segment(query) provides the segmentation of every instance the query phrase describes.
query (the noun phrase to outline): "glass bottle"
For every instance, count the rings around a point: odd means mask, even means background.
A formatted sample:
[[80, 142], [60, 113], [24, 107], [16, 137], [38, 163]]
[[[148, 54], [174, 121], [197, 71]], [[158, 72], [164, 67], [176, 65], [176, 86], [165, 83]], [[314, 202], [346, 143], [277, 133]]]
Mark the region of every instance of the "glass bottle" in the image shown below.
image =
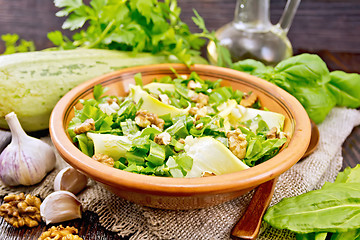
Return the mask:
[[[288, 0], [282, 16], [278, 24], [275, 25], [271, 24], [269, 16], [270, 0], [237, 0], [235, 12], [234, 20], [216, 31], [216, 35], [219, 40], [221, 45], [229, 49], [233, 62], [249, 58], [261, 61], [267, 65], [274, 65], [286, 58], [292, 56], [292, 47], [287, 35], [289, 29], [299, 4], [301, 0]], [[214, 42], [210, 42], [207, 48], [209, 61], [213, 64], [216, 64], [217, 54]]]

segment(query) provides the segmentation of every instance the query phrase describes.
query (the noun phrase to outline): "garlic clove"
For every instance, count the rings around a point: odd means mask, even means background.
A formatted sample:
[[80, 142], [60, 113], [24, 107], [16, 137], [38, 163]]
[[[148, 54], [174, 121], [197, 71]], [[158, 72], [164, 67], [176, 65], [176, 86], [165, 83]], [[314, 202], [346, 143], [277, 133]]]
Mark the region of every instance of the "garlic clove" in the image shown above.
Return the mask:
[[87, 176], [86, 176], [75, 169], [71, 167], [67, 167], [67, 168], [62, 169], [57, 175], [54, 181], [54, 190], [56, 191], [63, 190], [71, 192], [74, 194], [78, 193], [86, 187], [88, 179]]
[[40, 206], [40, 213], [42, 217], [46, 224], [63, 222], [74, 219], [81, 218], [81, 203], [73, 193], [66, 191], [56, 191], [46, 197], [43, 202]]
[[46, 143], [38, 139], [29, 136], [25, 133], [20, 124], [15, 113], [13, 112], [6, 115], [5, 118], [10, 128], [12, 136], [12, 139], [10, 143], [3, 151], [0, 155], [0, 178], [3, 183], [8, 186], [27, 185], [33, 185], [39, 183], [45, 176], [45, 175], [55, 167], [56, 158], [53, 149]]

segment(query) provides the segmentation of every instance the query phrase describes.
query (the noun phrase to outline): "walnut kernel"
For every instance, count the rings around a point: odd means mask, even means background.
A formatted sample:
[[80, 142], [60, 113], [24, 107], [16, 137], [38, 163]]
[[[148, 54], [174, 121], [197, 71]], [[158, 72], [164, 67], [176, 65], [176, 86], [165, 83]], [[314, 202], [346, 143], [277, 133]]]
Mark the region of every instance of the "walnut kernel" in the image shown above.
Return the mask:
[[46, 231], [42, 233], [38, 240], [82, 240], [84, 239], [78, 236], [79, 235], [73, 235], [78, 233], [78, 231], [75, 227], [71, 227], [67, 226], [65, 229], [62, 225], [58, 226], [53, 226]]
[[157, 116], [157, 115], [153, 113], [149, 113], [148, 111], [144, 110], [140, 110], [136, 112], [135, 123], [139, 126], [143, 128], [150, 126], [152, 123], [160, 129], [163, 129], [164, 127], [165, 121]]
[[163, 132], [161, 133], [156, 136], [155, 135], [154, 142], [160, 145], [166, 145], [170, 144], [171, 140], [171, 135], [167, 132]]
[[229, 149], [231, 150], [234, 155], [240, 159], [242, 159], [245, 157], [246, 153], [247, 144], [246, 137], [241, 131], [240, 129], [236, 129], [236, 130], [228, 132], [227, 135], [229, 145]]
[[244, 106], [245, 107], [250, 107], [255, 103], [258, 98], [257, 94], [256, 94], [252, 92], [248, 93], [250, 94], [245, 94], [243, 99], [240, 101], [240, 105]]
[[266, 135], [267, 139], [274, 139], [279, 137], [278, 133], [277, 132], [277, 128], [275, 127], [271, 128], [270, 130]]
[[93, 154], [92, 159], [93, 159], [103, 164], [113, 167], [114, 165], [114, 159], [110, 157], [107, 155], [99, 153], [98, 153], [94, 155]]
[[91, 117], [90, 119], [86, 119], [83, 123], [78, 126], [74, 128], [74, 132], [75, 134], [79, 134], [94, 130], [95, 130], [95, 122]]
[[206, 95], [202, 93], [198, 93], [200, 94], [196, 94], [192, 96], [191, 95], [191, 100], [197, 103], [196, 106], [196, 107], [200, 108], [207, 105], [208, 103], [209, 97]]
[[29, 194], [25, 196], [24, 192], [19, 194], [20, 195], [10, 194], [4, 197], [5, 203], [0, 206], [0, 216], [4, 218], [8, 223], [17, 228], [25, 225], [29, 227], [34, 227], [38, 225], [41, 220], [40, 211], [39, 209], [42, 201], [38, 198], [30, 195]]
[[190, 80], [188, 83], [187, 87], [188, 89], [192, 89], [193, 90], [197, 88], [201, 88], [201, 86], [202, 88], [201, 83], [193, 81], [195, 80]]

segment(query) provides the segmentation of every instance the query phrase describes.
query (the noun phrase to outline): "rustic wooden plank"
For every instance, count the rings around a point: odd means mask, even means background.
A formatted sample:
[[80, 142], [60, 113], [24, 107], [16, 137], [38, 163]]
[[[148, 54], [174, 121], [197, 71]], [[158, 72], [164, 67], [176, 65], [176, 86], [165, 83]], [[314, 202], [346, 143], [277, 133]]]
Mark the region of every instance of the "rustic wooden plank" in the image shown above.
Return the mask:
[[[115, 240], [128, 239], [128, 237], [124, 238], [120, 237], [114, 233], [107, 230], [99, 224], [99, 219], [97, 215], [91, 212], [87, 211], [83, 213], [82, 219], [68, 221], [61, 223], [64, 227], [68, 226], [72, 226], [78, 229], [79, 231], [78, 235], [85, 240]], [[1, 229], [0, 234], [0, 239], [13, 240], [33, 239], [37, 239], [42, 233], [52, 226], [57, 226], [61, 224], [54, 224], [47, 226], [42, 222], [39, 226], [32, 228], [23, 227], [21, 228], [14, 228], [9, 224], [2, 218], [0, 218], [0, 225]], [[1, 204], [3, 203], [1, 200]]]
[[[319, 0], [315, 1], [309, 0], [302, 0], [300, 6], [289, 33], [289, 37], [293, 44], [296, 53], [312, 51], [319, 54], [327, 64], [330, 70], [340, 69], [349, 72], [360, 72], [360, 58], [360, 0]], [[49, 48], [51, 44], [46, 38], [46, 34], [50, 31], [61, 29], [63, 19], [55, 17], [55, 13], [59, 10], [54, 6], [52, 1], [34, 0], [0, 0], [0, 34], [11, 33], [17, 33], [22, 37], [28, 40], [34, 40], [38, 49]], [[189, 24], [192, 31], [198, 31], [191, 19], [193, 15], [192, 9], [195, 8], [204, 18], [210, 30], [215, 30], [232, 20], [235, 4], [235, 0], [200, 0], [196, 1], [184, 0], [178, 0], [179, 4], [182, 9], [182, 20]], [[85, 212], [82, 219], [63, 223], [63, 225], [70, 225], [78, 228], [83, 239], [123, 239], [101, 227], [97, 215], [89, 212]], [[16, 240], [25, 239], [36, 239], [47, 227], [42, 223], [39, 227], [32, 229], [15, 229], [9, 225], [0, 217], [0, 239]], [[345, 142], [343, 148], [344, 166], [355, 166], [360, 160], [360, 127], [356, 127]], [[279, 20], [286, 1], [271, 1], [271, 19], [274, 24]], [[0, 42], [0, 53], [3, 49], [3, 44]], [[342, 52], [351, 52], [356, 54], [342, 53]]]
[[[315, 1], [307, 0], [303, 0], [300, 5], [289, 33], [289, 37], [293, 45], [294, 49], [304, 49], [308, 51], [316, 51], [325, 49], [338, 52], [351, 52], [360, 53], [360, 45], [358, 40], [360, 37], [360, 1], [356, 0], [319, 0]], [[40, 49], [52, 46], [46, 38], [47, 32], [61, 29], [63, 19], [56, 17], [55, 14], [58, 9], [54, 6], [52, 1], [32, 0], [0, 0], [0, 34], [11, 33], [17, 33], [27, 40], [35, 40], [36, 46]], [[235, 0], [202, 0], [196, 1], [186, 0], [182, 0], [177, 2], [182, 9], [182, 18], [184, 22], [188, 23], [193, 31], [198, 31], [196, 26], [192, 22], [191, 17], [194, 15], [192, 11], [193, 8], [197, 9], [201, 16], [203, 16], [209, 29], [212, 30], [219, 28], [233, 19], [235, 4]], [[286, 1], [271, 1], [271, 17], [273, 24], [278, 21], [282, 13]], [[3, 44], [0, 42], [0, 52], [3, 48]]]
[[348, 166], [353, 167], [360, 163], [360, 127], [356, 127], [352, 132], [351, 134], [344, 143], [342, 148], [342, 152], [344, 160], [343, 165], [343, 169]]

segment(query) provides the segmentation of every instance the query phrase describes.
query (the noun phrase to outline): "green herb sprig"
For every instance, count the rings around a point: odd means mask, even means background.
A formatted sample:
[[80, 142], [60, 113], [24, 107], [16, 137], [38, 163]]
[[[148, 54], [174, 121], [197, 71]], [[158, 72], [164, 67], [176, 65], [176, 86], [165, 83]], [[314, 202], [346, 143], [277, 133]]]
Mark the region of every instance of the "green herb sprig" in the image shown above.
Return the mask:
[[15, 34], [5, 34], [1, 36], [1, 38], [5, 43], [5, 51], [1, 54], [0, 55], [5, 55], [22, 52], [28, 52], [35, 51], [35, 46], [33, 42], [34, 41], [27, 41], [23, 39], [20, 39], [19, 35]]
[[55, 14], [59, 17], [67, 17], [62, 26], [63, 29], [75, 30], [80, 28], [84, 28], [73, 35], [71, 40], [65, 36], [60, 31], [50, 32], [47, 37], [60, 49], [73, 49], [78, 47], [91, 48], [112, 49], [139, 52], [150, 52], [154, 54], [158, 53], [176, 56], [179, 60], [188, 65], [191, 65], [191, 56], [200, 55], [200, 48], [206, 43], [205, 39], [216, 41], [215, 35], [207, 31], [203, 20], [196, 11], [193, 20], [203, 31], [201, 34], [194, 34], [190, 32], [188, 25], [181, 21], [180, 16], [181, 10], [178, 6], [176, 0], [166, 0], [162, 2], [155, 0], [91, 0], [88, 6], [81, 0], [70, 1], [66, 0], [55, 0], [54, 3], [58, 7], [63, 9]]

